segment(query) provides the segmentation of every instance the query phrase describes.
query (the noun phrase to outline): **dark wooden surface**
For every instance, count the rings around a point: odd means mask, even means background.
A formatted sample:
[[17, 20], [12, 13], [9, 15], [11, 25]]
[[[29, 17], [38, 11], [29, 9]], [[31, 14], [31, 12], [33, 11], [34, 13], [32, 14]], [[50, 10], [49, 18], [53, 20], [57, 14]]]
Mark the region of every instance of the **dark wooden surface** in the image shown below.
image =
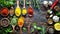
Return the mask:
[[[32, 18], [33, 19], [33, 21], [36, 21], [38, 25], [38, 23], [42, 23], [42, 22], [44, 23], [47, 22], [46, 15], [47, 15], [47, 11], [38, 10], [34, 9], [34, 17]], [[54, 32], [54, 34], [60, 34], [60, 32], [57, 31]], [[27, 31], [25, 32], [23, 31], [23, 34], [27, 34]], [[15, 31], [16, 32], [15, 34], [19, 34], [19, 31], [18, 32]], [[0, 20], [1, 20], [2, 16], [0, 15]], [[38, 32], [38, 34], [41, 34]], [[31, 34], [34, 34], [34, 33], [31, 33]], [[26, 7], [28, 9], [28, 7]], [[54, 1], [54, 0], [51, 1]], [[58, 4], [60, 6], [60, 5]], [[43, 1], [43, 0], [42, 0]], [[59, 0], [60, 1], [60, 0]], [[16, 6], [15, 6], [16, 7]], [[41, 7], [41, 6], [40, 6]], [[21, 8], [22, 8], [22, 7]], [[41, 8], [42, 9], [42, 8]], [[47, 33], [48, 34], [48, 33]]]

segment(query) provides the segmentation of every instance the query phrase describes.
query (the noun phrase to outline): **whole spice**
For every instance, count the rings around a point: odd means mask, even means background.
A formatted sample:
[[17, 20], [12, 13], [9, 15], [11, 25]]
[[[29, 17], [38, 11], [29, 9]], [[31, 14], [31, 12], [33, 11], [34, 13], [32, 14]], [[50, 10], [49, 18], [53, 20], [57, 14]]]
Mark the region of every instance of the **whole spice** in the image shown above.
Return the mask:
[[53, 11], [49, 9], [47, 12], [50, 14], [54, 13], [53, 12]]
[[49, 17], [49, 15], [46, 15], [47, 20]]
[[53, 8], [57, 11], [59, 11], [60, 8], [58, 7], [60, 6], [56, 6]]
[[48, 33], [53, 34], [54, 32], [53, 26], [49, 26], [47, 29]]
[[4, 16], [8, 16], [9, 12], [7, 11], [9, 11], [8, 8], [4, 7], [1, 9], [1, 15]]
[[1, 21], [1, 26], [6, 27], [8, 26], [10, 21], [9, 20], [8, 18], [2, 18]]
[[52, 19], [48, 19], [48, 24], [53, 24], [53, 20]]
[[12, 16], [14, 15], [14, 8], [12, 6], [9, 12], [10, 14], [10, 16]]
[[15, 31], [17, 31], [17, 33], [20, 29], [20, 28], [17, 24], [15, 27]]

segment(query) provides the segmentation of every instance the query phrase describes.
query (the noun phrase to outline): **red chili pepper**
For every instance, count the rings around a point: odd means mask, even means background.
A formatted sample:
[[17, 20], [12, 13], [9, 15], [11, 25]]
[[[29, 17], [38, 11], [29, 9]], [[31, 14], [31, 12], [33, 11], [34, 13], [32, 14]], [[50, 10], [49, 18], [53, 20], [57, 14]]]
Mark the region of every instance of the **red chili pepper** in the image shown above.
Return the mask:
[[58, 1], [59, 0], [54, 0], [56, 1], [52, 4], [51, 9], [52, 9], [57, 5]]

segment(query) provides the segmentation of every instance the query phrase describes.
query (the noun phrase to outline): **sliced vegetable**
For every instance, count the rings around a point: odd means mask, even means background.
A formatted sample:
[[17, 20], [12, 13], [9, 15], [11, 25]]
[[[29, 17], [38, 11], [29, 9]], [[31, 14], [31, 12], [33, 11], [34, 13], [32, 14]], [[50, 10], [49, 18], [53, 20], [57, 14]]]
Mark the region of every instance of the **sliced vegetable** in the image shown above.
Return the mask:
[[58, 31], [60, 31], [60, 23], [56, 23], [54, 26], [54, 28]]

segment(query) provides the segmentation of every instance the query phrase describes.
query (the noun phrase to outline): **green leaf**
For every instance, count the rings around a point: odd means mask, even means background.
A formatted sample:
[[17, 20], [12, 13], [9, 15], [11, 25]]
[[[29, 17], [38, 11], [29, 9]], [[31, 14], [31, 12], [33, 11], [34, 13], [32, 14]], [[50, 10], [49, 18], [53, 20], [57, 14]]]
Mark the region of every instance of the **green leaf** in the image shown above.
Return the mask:
[[56, 16], [60, 17], [60, 12], [59, 12], [55, 14], [58, 15]]
[[32, 29], [31, 31], [33, 34], [34, 30], [34, 29]]
[[35, 30], [37, 27], [38, 26], [34, 26]]
[[41, 27], [37, 27], [37, 30], [42, 30], [42, 28]]
[[26, 32], [26, 28], [23, 27], [24, 32]]
[[42, 26], [42, 34], [45, 34], [46, 32], [46, 27], [44, 26]]
[[36, 26], [38, 24], [34, 23], [33, 22], [33, 26]]
[[9, 5], [14, 5], [14, 3], [12, 2], [8, 2], [11, 4]]
[[28, 4], [30, 3], [26, 1], [26, 4]]

